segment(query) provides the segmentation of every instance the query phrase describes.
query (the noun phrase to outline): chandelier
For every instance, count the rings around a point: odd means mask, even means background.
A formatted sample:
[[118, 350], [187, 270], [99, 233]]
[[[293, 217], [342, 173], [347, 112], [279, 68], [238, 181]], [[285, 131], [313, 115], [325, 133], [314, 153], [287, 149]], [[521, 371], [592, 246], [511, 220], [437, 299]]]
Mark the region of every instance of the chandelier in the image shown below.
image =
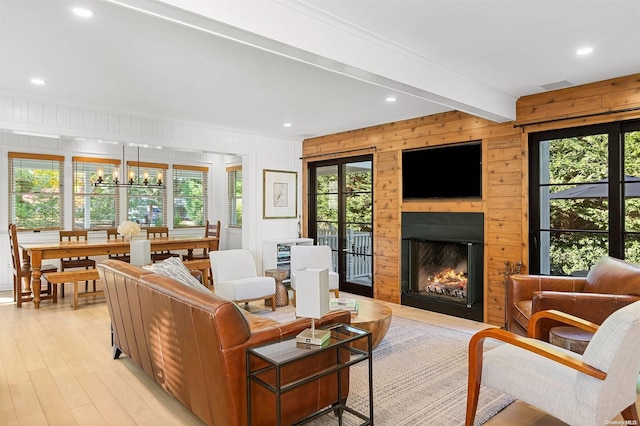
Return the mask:
[[[137, 160], [136, 167], [130, 167], [127, 173], [125, 182], [120, 182], [121, 175], [119, 166], [114, 166], [111, 183], [106, 181], [105, 182], [104, 169], [100, 168], [97, 169], [97, 178], [93, 185], [97, 187], [149, 187], [166, 189], [163, 183], [163, 174], [162, 169], [158, 171], [155, 181], [151, 181], [148, 171], [144, 171], [140, 174], [140, 148], [138, 145], [137, 150]], [[123, 144], [122, 167], [124, 168], [126, 163], [125, 160], [125, 148]]]

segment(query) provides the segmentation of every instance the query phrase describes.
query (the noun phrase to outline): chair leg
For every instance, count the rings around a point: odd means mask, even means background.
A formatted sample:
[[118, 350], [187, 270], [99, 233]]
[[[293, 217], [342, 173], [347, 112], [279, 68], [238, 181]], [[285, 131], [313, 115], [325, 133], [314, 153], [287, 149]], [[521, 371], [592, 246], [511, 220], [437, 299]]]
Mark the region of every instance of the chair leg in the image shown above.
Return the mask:
[[640, 421], [635, 402], [628, 407], [624, 409], [621, 413], [624, 420], [626, 420], [626, 424], [633, 425], [633, 424], [637, 425]]
[[292, 303], [293, 307], [296, 307], [296, 290], [294, 289], [292, 289]]
[[271, 301], [272, 312], [276, 310], [276, 298], [275, 294], [270, 297]]
[[331, 289], [333, 290], [329, 290], [334, 293], [334, 297], [337, 298], [339, 298], [339, 289]]

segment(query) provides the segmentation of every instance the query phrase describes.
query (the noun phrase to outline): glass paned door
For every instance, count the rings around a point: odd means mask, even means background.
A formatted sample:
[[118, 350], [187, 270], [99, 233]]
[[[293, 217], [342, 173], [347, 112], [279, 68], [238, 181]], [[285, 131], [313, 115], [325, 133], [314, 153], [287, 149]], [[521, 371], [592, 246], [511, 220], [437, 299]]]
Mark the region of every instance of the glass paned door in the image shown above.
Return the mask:
[[640, 264], [640, 130], [624, 132], [624, 174], [623, 178], [624, 214], [624, 258], [628, 261], [635, 264]]
[[333, 252], [334, 268], [340, 274], [340, 290], [373, 297], [372, 257], [373, 249], [372, 218], [373, 206], [372, 161], [371, 155], [362, 157], [336, 160], [309, 164], [309, 174], [312, 191], [309, 198], [310, 218], [308, 235], [316, 240], [317, 244], [330, 246]]

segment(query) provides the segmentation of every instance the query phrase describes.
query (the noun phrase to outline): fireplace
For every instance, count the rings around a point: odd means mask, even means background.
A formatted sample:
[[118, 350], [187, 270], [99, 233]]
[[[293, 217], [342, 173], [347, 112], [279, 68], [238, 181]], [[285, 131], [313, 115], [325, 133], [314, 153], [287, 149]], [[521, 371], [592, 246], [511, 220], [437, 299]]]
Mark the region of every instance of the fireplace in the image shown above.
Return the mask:
[[483, 213], [402, 213], [402, 267], [401, 304], [483, 322]]

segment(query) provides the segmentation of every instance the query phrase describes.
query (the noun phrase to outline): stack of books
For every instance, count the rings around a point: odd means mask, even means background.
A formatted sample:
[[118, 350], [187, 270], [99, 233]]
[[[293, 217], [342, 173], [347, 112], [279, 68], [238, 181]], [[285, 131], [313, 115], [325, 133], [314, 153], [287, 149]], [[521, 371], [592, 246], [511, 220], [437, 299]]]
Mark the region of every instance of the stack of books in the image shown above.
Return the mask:
[[358, 300], [351, 298], [332, 298], [329, 302], [329, 307], [330, 311], [343, 310], [349, 311], [353, 314], [357, 314], [358, 310]]

